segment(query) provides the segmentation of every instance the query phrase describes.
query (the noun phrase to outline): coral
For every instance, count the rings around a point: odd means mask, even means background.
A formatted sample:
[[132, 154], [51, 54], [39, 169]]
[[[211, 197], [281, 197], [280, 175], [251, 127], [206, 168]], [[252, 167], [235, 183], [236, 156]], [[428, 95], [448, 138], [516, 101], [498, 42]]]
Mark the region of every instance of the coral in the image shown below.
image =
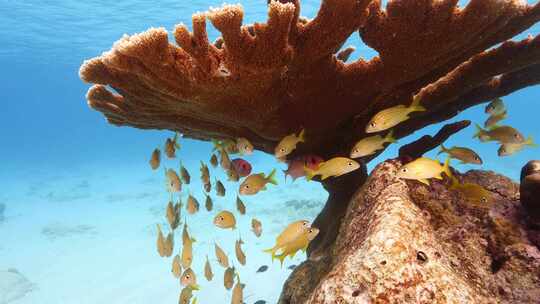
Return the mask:
[[518, 215], [521, 209], [518, 186], [508, 179], [490, 172], [474, 171], [455, 175], [462, 181], [478, 183], [490, 191], [496, 200], [490, 205], [480, 209], [468, 203], [465, 198], [448, 189], [446, 181], [432, 181], [430, 188], [417, 182], [400, 180], [395, 175], [401, 163], [396, 160], [389, 160], [377, 166], [361, 189], [354, 195], [343, 219], [337, 239], [327, 250], [311, 254], [306, 262], [298, 266], [285, 284], [280, 303], [534, 303], [540, 296], [540, 250], [527, 239], [527, 227]]
[[[87, 95], [89, 106], [105, 114], [110, 123], [148, 129], [168, 129], [182, 132], [186, 136], [200, 139], [246, 137], [259, 149], [270, 152], [278, 139], [305, 126], [309, 140], [299, 151], [310, 151], [325, 156], [349, 150], [350, 146], [365, 135], [364, 130], [367, 122], [377, 111], [398, 104], [409, 104], [415, 95], [428, 110], [396, 128], [396, 137], [402, 137], [430, 124], [446, 120], [465, 108], [540, 82], [540, 38], [530, 37], [518, 42], [507, 41], [537, 22], [540, 17], [540, 5], [530, 6], [517, 0], [473, 0], [464, 8], [459, 8], [454, 0], [390, 1], [385, 10], [377, 0], [323, 0], [316, 18], [309, 20], [299, 18], [300, 4], [298, 0], [269, 1], [267, 22], [243, 25], [243, 11], [241, 5], [228, 5], [192, 16], [193, 32], [181, 23], [173, 30], [175, 44], [170, 43], [167, 31], [162, 28], [152, 28], [145, 32], [120, 39], [111, 50], [84, 62], [80, 69], [80, 77], [93, 85]], [[340, 49], [348, 37], [357, 30], [361, 39], [380, 54], [369, 61], [361, 59], [345, 63], [353, 48]], [[223, 35], [213, 44], [208, 41], [206, 25], [208, 19]]]

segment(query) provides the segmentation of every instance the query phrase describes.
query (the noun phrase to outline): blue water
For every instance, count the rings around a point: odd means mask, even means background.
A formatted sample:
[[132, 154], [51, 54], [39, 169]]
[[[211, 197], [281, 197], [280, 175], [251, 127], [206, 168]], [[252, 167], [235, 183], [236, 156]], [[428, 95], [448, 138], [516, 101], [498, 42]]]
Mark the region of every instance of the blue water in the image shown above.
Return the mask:
[[[108, 49], [124, 33], [130, 34], [161, 26], [171, 30], [180, 21], [191, 27], [190, 14], [221, 5], [218, 1], [132, 1], [30, 1], [0, 0], [0, 99], [2, 106], [0, 113], [1, 164], [0, 173], [0, 204], [5, 205], [5, 219], [0, 224], [0, 271], [15, 267], [34, 284], [34, 288], [12, 303], [176, 303], [181, 286], [170, 274], [170, 260], [158, 257], [155, 248], [155, 223], [164, 223], [163, 210], [168, 198], [164, 190], [162, 171], [152, 172], [147, 163], [151, 151], [162, 144], [170, 132], [120, 128], [108, 125], [102, 115], [88, 108], [85, 97], [88, 86], [78, 79], [78, 69], [83, 60], [97, 56]], [[280, 174], [280, 185], [245, 201], [249, 212], [239, 219], [239, 232], [227, 233], [209, 228], [211, 215], [204, 210], [188, 220], [193, 234], [199, 241], [195, 248], [195, 265], [202, 289], [197, 295], [200, 303], [220, 303], [231, 296], [222, 286], [222, 269], [214, 262], [215, 281], [207, 283], [201, 272], [206, 254], [212, 256], [211, 243], [218, 241], [234, 261], [234, 242], [239, 233], [246, 242], [248, 265], [240, 268], [241, 279], [248, 282], [245, 292], [248, 304], [260, 299], [275, 304], [283, 282], [291, 271], [286, 266], [300, 263], [305, 256], [301, 255], [280, 267], [261, 251], [271, 246], [277, 233], [290, 221], [304, 218], [313, 220], [328, 195], [319, 184], [302, 181], [284, 183]], [[527, 161], [540, 156], [538, 149], [527, 149], [513, 156], [498, 158], [496, 144], [484, 144], [472, 139], [474, 128], [470, 127], [449, 139], [446, 145], [465, 145], [477, 151], [485, 161], [482, 167], [456, 165], [459, 170], [478, 168], [496, 171], [517, 180], [521, 166]], [[510, 117], [504, 122], [539, 140], [540, 136], [538, 125], [540, 87], [531, 87], [504, 97]], [[189, 188], [204, 206], [198, 170], [200, 155], [207, 162], [211, 152], [211, 144], [183, 139], [178, 157], [188, 167], [194, 181]], [[265, 20], [267, 12], [264, 0], [243, 2], [246, 23]], [[248, 158], [257, 171], [268, 172], [274, 167], [284, 168], [268, 155], [256, 153]], [[357, 50], [350, 59], [374, 57], [377, 53], [360, 43], [357, 33], [345, 45], [356, 45]], [[465, 111], [451, 121], [466, 119], [481, 123], [486, 119], [482, 105]], [[234, 208], [236, 184], [226, 183], [228, 193], [225, 198], [215, 198], [217, 208]], [[257, 240], [247, 229], [253, 215], [263, 221], [264, 236]], [[319, 1], [302, 1], [302, 16], [315, 17]], [[434, 125], [401, 140], [399, 144], [405, 144], [425, 134], [434, 134], [441, 125]], [[370, 169], [379, 162], [396, 155], [399, 145], [393, 145], [368, 165]], [[256, 275], [255, 270], [263, 264], [271, 266], [267, 272]], [[538, 33], [538, 27], [533, 27], [517, 38]], [[209, 36], [213, 41], [219, 34], [209, 25]], [[178, 160], [163, 162], [167, 167], [178, 167]], [[224, 175], [216, 170], [212, 173], [223, 181]], [[435, 158], [436, 150], [427, 154]]]

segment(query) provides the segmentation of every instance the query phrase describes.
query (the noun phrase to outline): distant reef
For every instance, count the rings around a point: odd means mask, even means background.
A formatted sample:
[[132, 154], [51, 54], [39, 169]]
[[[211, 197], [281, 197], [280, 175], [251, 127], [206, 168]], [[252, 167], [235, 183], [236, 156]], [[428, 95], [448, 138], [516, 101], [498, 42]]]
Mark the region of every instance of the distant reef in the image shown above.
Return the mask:
[[415, 181], [405, 181], [394, 177], [401, 164], [399, 160], [389, 160], [377, 166], [360, 189], [354, 193], [345, 213], [334, 242], [320, 241], [310, 248], [308, 260], [296, 268], [285, 284], [279, 303], [510, 303], [536, 303], [540, 297], [540, 231], [539, 218], [540, 162], [532, 161], [522, 169], [521, 186], [505, 177], [491, 172], [475, 170], [455, 175], [463, 182], [478, 183], [490, 191], [493, 201], [489, 206], [469, 203], [467, 198], [447, 187], [448, 181], [433, 181], [429, 187]]

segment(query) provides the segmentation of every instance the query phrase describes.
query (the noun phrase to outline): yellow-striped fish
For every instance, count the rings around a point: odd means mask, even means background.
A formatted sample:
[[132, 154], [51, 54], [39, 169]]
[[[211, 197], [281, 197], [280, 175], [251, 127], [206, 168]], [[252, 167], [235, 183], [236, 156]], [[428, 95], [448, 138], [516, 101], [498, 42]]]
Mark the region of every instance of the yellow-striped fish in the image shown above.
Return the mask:
[[450, 158], [459, 159], [463, 165], [467, 163], [472, 164], [479, 164], [479, 165], [483, 163], [481, 159], [477, 153], [471, 149], [463, 147], [457, 147], [455, 146], [448, 149], [441, 143], [440, 150], [437, 155], [444, 153], [448, 154]]
[[386, 130], [391, 128], [409, 119], [409, 115], [413, 112], [417, 112], [426, 111], [424, 107], [420, 105], [420, 99], [415, 97], [409, 107], [403, 105], [399, 105], [389, 108], [383, 110], [374, 115], [368, 124], [365, 130], [366, 133], [373, 133]]
[[448, 176], [452, 176], [449, 167], [449, 162], [450, 158], [448, 158], [442, 166], [439, 161], [424, 157], [421, 157], [401, 167], [397, 173], [397, 177], [404, 179], [409, 179], [416, 180], [429, 186], [430, 184], [428, 180], [429, 178], [443, 179], [442, 174], [443, 172]]

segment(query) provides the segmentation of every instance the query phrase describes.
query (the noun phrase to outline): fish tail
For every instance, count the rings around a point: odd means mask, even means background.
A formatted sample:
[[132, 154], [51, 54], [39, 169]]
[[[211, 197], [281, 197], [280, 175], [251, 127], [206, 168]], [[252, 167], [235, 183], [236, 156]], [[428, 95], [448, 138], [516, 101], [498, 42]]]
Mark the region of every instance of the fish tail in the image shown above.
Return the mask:
[[446, 147], [445, 148], [443, 144], [440, 145], [440, 151], [436, 154], [439, 155], [442, 153], [447, 153], [448, 149]]
[[452, 177], [452, 175], [449, 165], [450, 161], [450, 157], [447, 157], [444, 164], [443, 168], [443, 172], [446, 173], [447, 176]]
[[394, 134], [393, 130], [390, 130], [388, 134], [386, 135], [384, 140], [386, 141], [384, 142], [392, 143], [396, 143], [397, 141], [394, 136]]
[[272, 184], [277, 185], [278, 183], [275, 177], [276, 171], [275, 167], [270, 173], [267, 178], [266, 178], [268, 182]]
[[409, 108], [411, 112], [417, 112], [426, 111], [426, 108], [420, 104], [420, 97], [419, 99], [418, 95], [414, 95], [413, 98], [413, 100]]
[[219, 141], [215, 139], [212, 139], [212, 143], [214, 147], [213, 147], [212, 151], [220, 150], [222, 147], [222, 143]]
[[476, 133], [473, 136], [473, 138], [480, 138], [480, 136], [484, 133], [484, 129], [480, 126], [481, 125], [475, 124], [476, 129]]
[[309, 168], [305, 166], [304, 165], [304, 170], [306, 178], [308, 181], [312, 180], [312, 179], [316, 174], [315, 170]]
[[526, 145], [533, 147], [538, 147], [538, 146], [534, 141], [533, 136], [529, 136], [525, 142], [525, 146]]
[[298, 136], [299, 141], [301, 142], [305, 142], [305, 130], [306, 129], [302, 128]]
[[279, 261], [280, 261], [281, 267], [283, 267], [283, 263], [285, 259], [288, 256], [284, 253], [280, 253], [282, 254], [276, 256]]
[[192, 284], [194, 285], [190, 285], [190, 288], [193, 290], [198, 290], [196, 291], [200, 290], [200, 286], [197, 284]]

